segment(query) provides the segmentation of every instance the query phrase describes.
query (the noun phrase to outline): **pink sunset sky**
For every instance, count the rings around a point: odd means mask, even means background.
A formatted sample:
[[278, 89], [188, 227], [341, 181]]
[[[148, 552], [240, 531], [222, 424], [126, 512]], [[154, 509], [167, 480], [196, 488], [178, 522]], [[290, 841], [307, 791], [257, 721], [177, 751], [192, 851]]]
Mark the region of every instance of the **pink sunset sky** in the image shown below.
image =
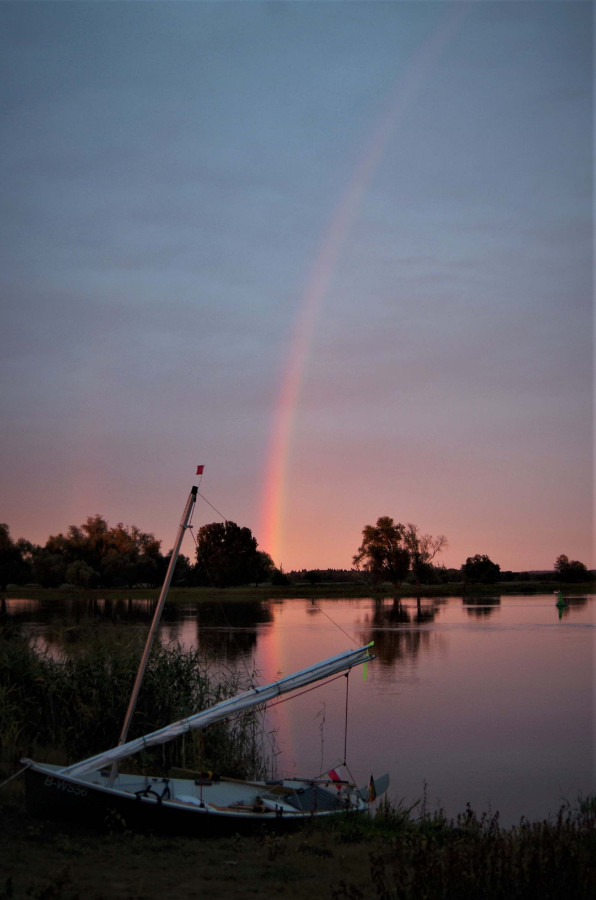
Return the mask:
[[[198, 464], [205, 464], [200, 491], [226, 517], [248, 528], [282, 568], [349, 568], [364, 526], [385, 514], [450, 541], [439, 562], [456, 568], [475, 553], [486, 553], [505, 570], [549, 569], [560, 553], [596, 567], [593, 542], [592, 3], [530, 3], [54, 3], [0, 4], [0, 38], [4, 63], [2, 134], [2, 471], [0, 517], [12, 534], [39, 543], [96, 513], [155, 534], [169, 550]], [[218, 519], [212, 508], [199, 502], [195, 526]]]

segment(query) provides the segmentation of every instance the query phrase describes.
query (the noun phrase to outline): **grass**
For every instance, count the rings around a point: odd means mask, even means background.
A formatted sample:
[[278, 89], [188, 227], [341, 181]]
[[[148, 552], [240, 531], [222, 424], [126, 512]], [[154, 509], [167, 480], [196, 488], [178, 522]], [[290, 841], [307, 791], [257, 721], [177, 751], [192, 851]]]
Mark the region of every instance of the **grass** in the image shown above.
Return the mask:
[[[220, 602], [224, 599], [226, 603], [238, 601], [280, 599], [304, 599], [363, 598], [379, 596], [406, 597], [492, 596], [511, 594], [523, 594], [551, 593], [561, 590], [563, 594], [582, 594], [596, 592], [596, 583], [564, 584], [554, 581], [542, 582], [538, 581], [516, 582], [503, 581], [495, 584], [466, 584], [462, 582], [419, 586], [406, 584], [397, 589], [389, 585], [375, 585], [367, 583], [341, 582], [314, 584], [303, 583], [284, 586], [273, 586], [268, 584], [227, 588], [171, 588], [168, 597], [168, 603], [178, 604]], [[99, 589], [86, 591], [74, 587], [70, 590], [46, 589], [25, 586], [12, 589], [4, 594], [27, 599], [60, 600], [75, 598], [126, 600], [133, 598], [145, 598], [156, 600], [160, 593], [159, 589], [142, 588], [105, 590]]]
[[[465, 584], [461, 581], [444, 584], [404, 584], [398, 589], [388, 584], [375, 584], [345, 581], [316, 584], [300, 583], [279, 586], [267, 584], [225, 588], [197, 587], [191, 588], [172, 587], [168, 594], [168, 603], [204, 603], [254, 600], [297, 599], [309, 598], [328, 599], [350, 597], [356, 598], [381, 596], [388, 597], [451, 597], [510, 594], [548, 594], [561, 590], [563, 594], [580, 594], [593, 593], [596, 589], [596, 581], [583, 584], [566, 584], [556, 581], [500, 581], [494, 584]], [[126, 600], [133, 598], [146, 598], [150, 600], [158, 600], [160, 588], [95, 589], [86, 591], [81, 588], [62, 589], [44, 588], [22, 586], [9, 588], [3, 595], [33, 600], [97, 599]]]
[[575, 810], [564, 807], [555, 819], [538, 823], [521, 822], [516, 828], [500, 830], [497, 817], [478, 816], [469, 809], [450, 822], [440, 813], [418, 813], [384, 803], [373, 817], [338, 819], [326, 824], [312, 824], [289, 836], [233, 837], [218, 840], [176, 839], [123, 833], [103, 834], [29, 818], [24, 810], [18, 780], [0, 791], [0, 898], [35, 898], [73, 900], [152, 900], [156, 898], [264, 898], [282, 894], [300, 900], [312, 900], [313, 895], [331, 900], [528, 900], [591, 900], [596, 894], [596, 801], [589, 797]]

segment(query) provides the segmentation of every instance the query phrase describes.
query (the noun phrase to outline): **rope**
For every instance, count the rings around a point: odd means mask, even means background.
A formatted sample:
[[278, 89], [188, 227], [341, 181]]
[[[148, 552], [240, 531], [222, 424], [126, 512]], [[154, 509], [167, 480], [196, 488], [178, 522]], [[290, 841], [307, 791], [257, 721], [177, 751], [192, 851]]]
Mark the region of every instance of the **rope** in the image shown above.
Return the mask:
[[358, 639], [352, 634], [346, 631], [339, 623], [335, 622], [331, 616], [320, 607], [317, 606], [316, 609], [329, 619], [330, 622], [336, 627], [352, 641], [356, 644], [358, 644]]
[[[214, 581], [208, 568], [203, 558], [201, 556], [201, 561], [203, 565], [208, 578], [211, 584], [211, 587], [215, 587]], [[187, 529], [189, 530], [197, 551], [199, 550], [198, 542], [195, 535], [193, 531], [193, 525], [189, 523]], [[198, 552], [197, 553], [197, 562], [199, 562], [199, 556]], [[193, 513], [194, 515], [194, 508]]]
[[[298, 693], [292, 693], [292, 696], [277, 700], [264, 705], [264, 708], [273, 707], [302, 695], [318, 689], [331, 682], [345, 676], [346, 681], [345, 721], [344, 728], [344, 756], [343, 765], [347, 768], [347, 738], [349, 691], [349, 671], [305, 689]], [[315, 608], [320, 612], [354, 644], [358, 643], [357, 638], [348, 632], [324, 610], [319, 606]], [[220, 517], [225, 522], [229, 520], [198, 490], [198, 494]], [[203, 565], [210, 583], [214, 586], [212, 577], [203, 559], [201, 559]], [[247, 661], [243, 659], [244, 666], [250, 682], [253, 687], [253, 679], [248, 670]], [[220, 606], [224, 620], [228, 623], [228, 627], [232, 628], [221, 602]], [[199, 549], [197, 540], [190, 524], [189, 529], [197, 550]]]
[[[198, 490], [198, 494], [221, 518], [225, 523], [229, 520]], [[215, 584], [212, 576], [207, 566], [203, 557], [201, 555], [200, 559], [212, 588]], [[193, 526], [190, 524], [187, 526], [189, 530], [197, 551], [198, 551], [199, 547], [196, 537], [193, 531]], [[228, 626], [231, 627], [231, 626], [224, 612], [224, 617], [228, 622]], [[194, 507], [191, 516], [191, 522], [194, 514]], [[199, 562], [199, 554], [197, 553], [197, 562]]]
[[[198, 542], [191, 526], [189, 526], [191, 535], [197, 551], [197, 563], [200, 562], [203, 567], [211, 586], [215, 589], [215, 583], [212, 575], [206, 563], [204, 558], [200, 553]], [[255, 671], [250, 671], [245, 657], [243, 655], [242, 662], [249, 684], [253, 689], [255, 686]], [[217, 601], [223, 619], [229, 630], [232, 630], [233, 626], [220, 599]], [[225, 516], [198, 490], [198, 494], [222, 519], [224, 523], [230, 520]]]
[[31, 763], [27, 763], [24, 767], [4, 781], [5, 782], [0, 783], [0, 789], [7, 785], [7, 784], [21, 775], [27, 769], [31, 766]]
[[198, 494], [222, 519], [224, 522], [229, 521], [227, 517], [222, 514], [199, 490]]
[[347, 740], [348, 718], [348, 710], [349, 688], [349, 671], [345, 673], [346, 683], [345, 715], [344, 736], [344, 751], [343, 764], [347, 766]]
[[315, 684], [297, 693], [291, 693], [291, 695], [276, 699], [264, 704], [264, 707], [275, 707], [289, 701], [315, 690], [317, 690], [326, 685], [329, 684], [338, 679], [344, 677], [344, 673], [339, 674], [331, 677], [324, 681]]

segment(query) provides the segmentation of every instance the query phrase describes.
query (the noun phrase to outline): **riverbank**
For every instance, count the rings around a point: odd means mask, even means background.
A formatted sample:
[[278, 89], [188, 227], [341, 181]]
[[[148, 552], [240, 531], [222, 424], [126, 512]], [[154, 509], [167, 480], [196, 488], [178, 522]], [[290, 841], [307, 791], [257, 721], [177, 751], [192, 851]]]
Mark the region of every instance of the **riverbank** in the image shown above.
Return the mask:
[[165, 897], [225, 899], [233, 897], [267, 898], [281, 894], [300, 900], [312, 900], [313, 895], [331, 900], [419, 900], [464, 900], [481, 897], [490, 900], [539, 897], [543, 900], [586, 900], [596, 895], [596, 837], [594, 801], [585, 801], [581, 810], [564, 809], [555, 820], [500, 830], [497, 818], [476, 817], [469, 809], [450, 823], [439, 814], [414, 817], [406, 811], [381, 808], [374, 819], [339, 821], [328, 826], [314, 825], [290, 836], [234, 837], [215, 840], [145, 836], [124, 831], [107, 834], [30, 818], [25, 811], [18, 781], [4, 788], [0, 800], [0, 900], [34, 898], [73, 900], [152, 900]]
[[[197, 587], [189, 588], [171, 587], [167, 602], [181, 604], [220, 601], [286, 599], [315, 599], [387, 597], [404, 598], [435, 598], [459, 596], [478, 597], [493, 597], [503, 595], [529, 595], [562, 592], [563, 596], [575, 596], [596, 592], [596, 582], [576, 584], [565, 584], [554, 581], [542, 582], [529, 581], [525, 582], [501, 582], [493, 584], [465, 584], [461, 582], [436, 585], [403, 585], [399, 590], [389, 585], [376, 585], [348, 582], [319, 583], [314, 585], [307, 583], [295, 583], [284, 586], [263, 585], [222, 588]], [[85, 590], [77, 587], [56, 589], [47, 589], [31, 586], [18, 586], [3, 592], [1, 597], [46, 600], [76, 598], [116, 600], [134, 598], [158, 599], [160, 588], [137, 587], [126, 589], [101, 589]]]

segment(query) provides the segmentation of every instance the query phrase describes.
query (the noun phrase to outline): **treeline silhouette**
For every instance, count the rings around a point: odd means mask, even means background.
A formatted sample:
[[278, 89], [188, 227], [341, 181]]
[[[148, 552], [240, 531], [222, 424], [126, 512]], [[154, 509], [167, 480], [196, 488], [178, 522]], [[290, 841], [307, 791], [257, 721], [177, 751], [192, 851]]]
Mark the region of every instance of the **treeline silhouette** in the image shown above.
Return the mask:
[[[0, 585], [35, 583], [45, 587], [58, 587], [66, 583], [84, 588], [100, 586], [104, 587], [131, 586], [141, 583], [150, 585], [159, 584], [164, 578], [169, 559], [160, 552], [160, 543], [153, 535], [140, 531], [136, 526], [128, 527], [121, 523], [111, 528], [101, 515], [90, 516], [81, 527], [70, 526], [67, 533], [50, 536], [44, 546], [35, 545], [24, 539], [13, 541], [5, 524], [0, 525]], [[184, 562], [181, 558], [181, 570], [184, 570]]]
[[[80, 588], [158, 587], [163, 581], [172, 553], [162, 554], [160, 541], [151, 534], [121, 523], [111, 527], [101, 515], [97, 514], [80, 526], [70, 526], [66, 533], [50, 536], [44, 546], [35, 545], [24, 539], [12, 540], [7, 524], [0, 524], [0, 591], [11, 585], [38, 585], [45, 588], [58, 588], [68, 584]], [[198, 532], [196, 560], [180, 554], [172, 580], [175, 586], [226, 586], [268, 582], [274, 585], [306, 584], [311, 585], [373, 583], [374, 577], [369, 573], [355, 569], [303, 569], [286, 572], [275, 567], [269, 555], [259, 550], [257, 542], [249, 530], [228, 522], [203, 526]], [[594, 574], [582, 563], [560, 554], [551, 571], [504, 571], [485, 554], [469, 557], [460, 569], [428, 564], [424, 566], [424, 578], [412, 570], [404, 577], [403, 584], [432, 585], [554, 581], [562, 583], [580, 583], [594, 580]]]
[[[50, 536], [44, 546], [35, 545], [24, 539], [12, 541], [7, 524], [0, 524], [0, 589], [6, 589], [8, 585], [38, 585], [44, 588], [59, 588], [63, 586], [82, 588], [157, 587], [163, 582], [170, 560], [172, 551], [162, 555], [161, 543], [153, 534], [143, 532], [135, 526], [125, 526], [121, 522], [111, 528], [101, 515], [97, 514], [80, 526], [70, 526], [66, 533]], [[272, 578], [274, 567], [269, 555], [259, 551], [257, 542], [248, 528], [242, 528], [229, 521], [202, 526], [198, 531], [195, 562], [182, 554], [178, 556], [172, 583], [176, 586], [206, 586], [226, 587], [253, 583], [257, 584]]]

